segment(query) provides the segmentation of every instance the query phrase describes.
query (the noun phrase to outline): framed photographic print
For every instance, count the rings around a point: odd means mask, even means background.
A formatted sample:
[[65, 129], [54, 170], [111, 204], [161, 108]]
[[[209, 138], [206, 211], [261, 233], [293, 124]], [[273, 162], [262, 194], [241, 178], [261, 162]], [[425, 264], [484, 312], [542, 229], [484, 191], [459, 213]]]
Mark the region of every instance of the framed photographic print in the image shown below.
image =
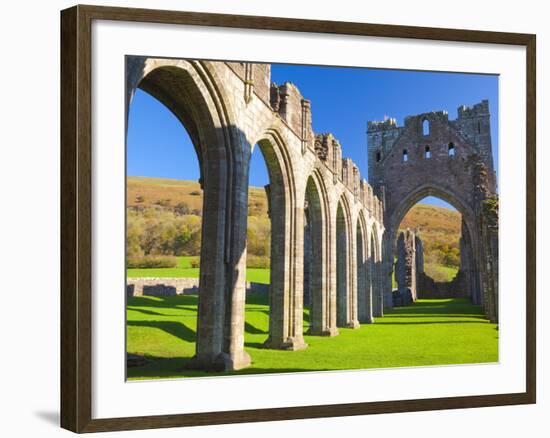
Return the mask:
[[62, 220], [61, 425], [75, 433], [535, 403], [535, 36], [526, 34], [86, 6], [76, 6], [61, 12]]

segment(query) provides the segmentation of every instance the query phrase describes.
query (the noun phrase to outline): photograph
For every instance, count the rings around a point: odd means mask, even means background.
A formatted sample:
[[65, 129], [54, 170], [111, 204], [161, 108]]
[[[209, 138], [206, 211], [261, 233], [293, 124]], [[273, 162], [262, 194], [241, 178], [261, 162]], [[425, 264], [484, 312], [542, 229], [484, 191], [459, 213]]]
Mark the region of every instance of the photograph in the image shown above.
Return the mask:
[[245, 375], [447, 366], [499, 363], [499, 74], [396, 69], [139, 56], [125, 55], [125, 117], [125, 251], [126, 289], [109, 291], [126, 297], [126, 380], [213, 378]]

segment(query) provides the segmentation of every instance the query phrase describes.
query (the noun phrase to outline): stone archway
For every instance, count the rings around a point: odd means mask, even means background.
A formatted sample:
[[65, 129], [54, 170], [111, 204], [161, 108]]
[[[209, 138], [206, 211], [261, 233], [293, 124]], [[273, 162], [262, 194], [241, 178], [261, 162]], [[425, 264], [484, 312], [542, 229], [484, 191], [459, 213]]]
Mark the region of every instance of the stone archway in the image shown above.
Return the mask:
[[330, 256], [331, 252], [330, 225], [331, 215], [330, 215], [328, 194], [321, 173], [315, 169], [307, 180], [305, 194], [306, 211], [304, 215], [306, 222], [304, 240], [304, 294], [308, 296], [310, 311], [310, 323], [308, 335], [334, 336], [338, 334], [336, 323], [336, 309], [335, 294], [331, 293], [330, 270]]
[[[141, 88], [166, 106], [186, 128], [196, 150], [201, 172], [200, 182], [203, 189], [203, 206], [202, 235], [212, 236], [202, 241], [199, 289], [203, 292], [199, 295], [196, 347], [196, 353], [190, 366], [198, 368], [220, 370], [240, 369], [249, 365], [251, 359], [244, 350], [244, 327], [235, 316], [244, 300], [245, 287], [244, 280], [236, 275], [245, 243], [239, 235], [231, 232], [229, 212], [234, 205], [230, 169], [240, 165], [234, 154], [244, 145], [237, 140], [242, 136], [236, 127], [230, 102], [217, 82], [215, 70], [209, 68], [207, 63], [196, 61], [138, 58], [128, 58], [127, 91], [127, 111], [135, 88]], [[219, 101], [227, 101], [225, 105], [219, 105]]]
[[355, 256], [354, 252], [351, 213], [348, 202], [345, 196], [342, 195], [337, 205], [336, 218], [336, 285], [337, 307], [337, 326], [341, 327], [354, 328], [359, 326], [357, 319], [357, 299], [353, 273]]
[[[472, 244], [471, 236], [475, 227], [475, 217], [471, 207], [464, 202], [457, 194], [447, 189], [428, 184], [423, 184], [406, 195], [390, 214], [388, 214], [387, 221], [389, 225], [387, 232], [388, 238], [384, 241], [385, 249], [388, 255], [387, 263], [392, 265], [385, 268], [393, 273], [394, 266], [393, 261], [394, 254], [393, 247], [396, 240], [400, 224], [406, 214], [413, 206], [426, 197], [430, 196], [438, 198], [452, 205], [462, 215], [462, 234], [467, 237], [462, 240], [461, 254], [461, 258], [469, 263], [475, 263], [476, 258]], [[473, 303], [479, 304], [479, 298], [480, 292], [475, 279], [475, 270], [469, 269], [462, 272], [463, 275], [467, 276], [465, 283], [470, 285], [469, 296]], [[389, 280], [391, 283], [391, 275]]]
[[269, 129], [256, 143], [260, 148], [265, 160], [270, 180], [268, 197], [269, 213], [271, 220], [271, 258], [269, 306], [270, 310], [269, 336], [265, 343], [266, 348], [293, 350], [302, 349], [308, 347], [303, 338], [303, 295], [302, 280], [303, 260], [302, 255], [292, 243], [296, 240], [303, 239], [303, 219], [297, 212], [304, 209], [298, 205], [294, 172], [284, 139], [280, 135], [277, 130]]

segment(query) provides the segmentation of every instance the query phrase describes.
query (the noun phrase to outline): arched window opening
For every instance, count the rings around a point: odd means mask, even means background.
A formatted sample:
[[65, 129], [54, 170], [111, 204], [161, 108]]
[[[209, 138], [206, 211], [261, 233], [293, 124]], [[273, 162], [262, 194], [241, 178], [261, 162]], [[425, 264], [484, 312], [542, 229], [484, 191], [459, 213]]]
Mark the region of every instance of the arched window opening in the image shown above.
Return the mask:
[[406, 162], [408, 161], [408, 154], [407, 149], [404, 149], [403, 152], [403, 161]]
[[424, 157], [428, 159], [431, 158], [431, 153], [430, 146], [426, 145], [425, 148], [424, 153]]
[[455, 146], [452, 142], [448, 144], [448, 154], [450, 157], [454, 157], [455, 155]]
[[426, 119], [424, 119], [422, 123], [422, 131], [424, 136], [428, 136], [430, 133], [430, 124], [428, 120]]
[[382, 152], [378, 151], [376, 153], [376, 162], [380, 162], [381, 160], [381, 153]]
[[477, 127], [478, 133], [481, 133], [481, 123], [479, 120], [477, 123]]

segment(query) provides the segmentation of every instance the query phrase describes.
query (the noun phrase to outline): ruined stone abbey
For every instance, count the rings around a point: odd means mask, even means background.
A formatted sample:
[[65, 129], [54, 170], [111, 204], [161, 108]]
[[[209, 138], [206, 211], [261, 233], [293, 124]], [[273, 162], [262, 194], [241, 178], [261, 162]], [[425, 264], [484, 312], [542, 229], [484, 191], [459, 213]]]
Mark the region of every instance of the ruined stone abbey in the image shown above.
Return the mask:
[[[292, 83], [272, 84], [269, 64], [126, 57], [126, 113], [136, 88], [143, 89], [168, 107], [187, 129], [199, 159], [204, 198], [196, 350], [193, 367], [215, 370], [237, 370], [249, 365], [251, 359], [244, 349], [249, 164], [253, 147], [260, 147], [266, 162], [271, 183], [266, 187], [271, 221], [271, 272], [269, 294], [270, 319], [265, 348], [296, 350], [306, 348], [303, 329], [304, 300], [310, 306], [310, 335], [337, 336], [339, 327], [356, 328], [382, 316], [385, 308], [422, 297], [423, 289], [440, 296], [456, 296], [452, 286], [444, 290], [424, 274], [420, 239], [410, 230], [398, 236], [400, 220], [416, 202], [428, 195], [438, 196], [453, 205], [462, 215], [461, 266], [455, 285], [458, 292], [481, 304], [489, 320], [498, 320], [498, 200], [492, 159], [488, 102], [484, 101], [470, 108], [460, 107], [457, 120], [449, 120], [447, 112], [434, 112], [408, 117], [402, 128], [392, 119], [368, 123], [369, 182], [362, 178], [353, 160], [343, 157], [343, 147], [331, 133], [313, 133], [311, 104]], [[399, 289], [392, 292], [392, 276], [396, 268]], [[400, 254], [394, 267], [394, 248]]]

